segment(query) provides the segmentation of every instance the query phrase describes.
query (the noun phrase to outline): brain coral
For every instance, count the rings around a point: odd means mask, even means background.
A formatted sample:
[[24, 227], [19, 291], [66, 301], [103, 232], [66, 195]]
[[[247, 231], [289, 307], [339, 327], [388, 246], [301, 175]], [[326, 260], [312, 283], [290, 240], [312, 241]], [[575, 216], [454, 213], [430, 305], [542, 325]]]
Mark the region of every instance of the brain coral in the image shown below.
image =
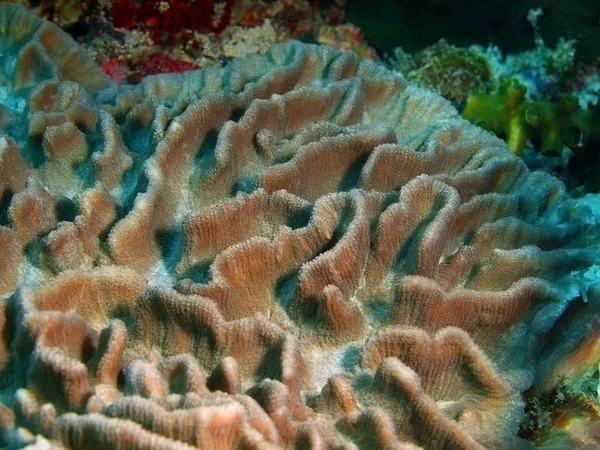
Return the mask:
[[541, 342], [568, 305], [563, 279], [595, 263], [584, 212], [567, 197], [560, 182], [546, 174], [530, 172], [498, 139], [462, 120], [448, 102], [349, 52], [291, 42], [272, 47], [267, 54], [235, 60], [226, 67], [149, 77], [136, 86], [114, 86], [66, 34], [17, 6], [4, 3], [0, 5], [0, 127], [0, 329], [0, 417], [3, 445], [44, 444], [67, 449], [266, 449], [289, 448], [483, 449], [527, 446], [515, 436], [524, 410], [521, 395], [549, 364], [540, 355]]

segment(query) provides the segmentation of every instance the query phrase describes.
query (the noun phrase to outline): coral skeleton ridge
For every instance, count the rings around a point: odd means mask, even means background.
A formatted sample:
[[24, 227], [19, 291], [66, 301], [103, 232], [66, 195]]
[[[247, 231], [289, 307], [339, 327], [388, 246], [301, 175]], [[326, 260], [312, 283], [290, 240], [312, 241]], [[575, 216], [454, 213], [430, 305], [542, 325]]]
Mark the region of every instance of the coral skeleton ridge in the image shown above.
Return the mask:
[[0, 290], [1, 444], [13, 447], [35, 444], [67, 449], [279, 449], [444, 449], [529, 448], [516, 436], [523, 411], [521, 393], [548, 370], [549, 360], [538, 359], [541, 342], [571, 300], [560, 281], [595, 264], [597, 249], [590, 244], [585, 211], [568, 198], [561, 183], [547, 174], [532, 172], [498, 139], [463, 120], [443, 98], [406, 83], [403, 78], [352, 53], [294, 42], [275, 45], [267, 53], [234, 60], [225, 67], [147, 77], [137, 85], [114, 85], [61, 30], [13, 4], [0, 3]]

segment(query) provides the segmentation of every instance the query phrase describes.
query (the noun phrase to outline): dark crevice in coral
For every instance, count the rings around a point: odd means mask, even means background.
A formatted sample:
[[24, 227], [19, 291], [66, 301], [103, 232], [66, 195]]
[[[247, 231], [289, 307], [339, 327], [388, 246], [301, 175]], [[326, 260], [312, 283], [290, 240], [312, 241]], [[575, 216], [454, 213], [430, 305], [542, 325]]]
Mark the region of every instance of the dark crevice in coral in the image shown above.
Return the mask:
[[194, 156], [194, 170], [205, 170], [207, 171], [215, 165], [216, 161], [215, 152], [220, 130], [210, 130], [206, 135], [196, 154]]
[[445, 202], [443, 196], [438, 195], [430, 211], [421, 221], [406, 240], [403, 246], [398, 253], [393, 268], [394, 275], [407, 275], [414, 274], [418, 263], [418, 249], [422, 241], [423, 236], [430, 224], [434, 221]]
[[87, 335], [84, 340], [81, 347], [81, 360], [86, 363], [90, 362], [94, 356], [95, 352], [95, 346], [91, 336]]
[[200, 334], [200, 331], [196, 331], [192, 337], [191, 353], [201, 362], [203, 368], [208, 372], [217, 366], [219, 356], [218, 349], [219, 347], [216, 338], [211, 331], [207, 331], [203, 334]]
[[341, 214], [336, 227], [331, 238], [319, 251], [320, 254], [326, 253], [328, 251], [334, 248], [341, 239], [342, 239], [350, 225], [354, 217], [355, 213], [354, 208], [350, 201], [347, 201]]
[[462, 245], [466, 246], [471, 245], [473, 239], [476, 233], [476, 231], [472, 229], [466, 231], [463, 237], [463, 240]]
[[111, 231], [115, 223], [116, 222], [113, 222], [104, 230], [100, 233], [98, 237], [99, 241], [100, 249], [104, 254], [109, 255], [111, 254], [110, 245], [109, 247], [108, 239]]
[[22, 146], [21, 155], [27, 164], [35, 169], [39, 169], [45, 164], [46, 160], [46, 156], [43, 150], [41, 136], [38, 138], [34, 137], [30, 138], [26, 145]]
[[25, 254], [28, 261], [31, 265], [37, 268], [42, 268], [42, 262], [41, 260], [42, 256], [42, 237], [37, 237], [31, 241], [25, 248]]
[[257, 189], [259, 180], [257, 175], [250, 175], [243, 177], [237, 182], [233, 185], [231, 193], [232, 197], [239, 193], [245, 193], [249, 194]]
[[239, 122], [240, 120], [244, 115], [246, 111], [245, 108], [237, 108], [232, 110], [229, 120], [230, 120], [234, 122]]
[[398, 202], [399, 195], [399, 191], [394, 191], [386, 194], [382, 201], [378, 211], [373, 217], [370, 223], [369, 233], [370, 239], [370, 248], [373, 249], [377, 247], [378, 243], [378, 236], [377, 231], [380, 224], [379, 219], [380, 221], [381, 216], [386, 209], [393, 204]]
[[112, 319], [118, 319], [122, 321], [125, 325], [128, 331], [132, 331], [134, 327], [135, 323], [134, 311], [128, 308], [123, 305], [119, 305], [114, 308], [108, 312], [108, 316]]
[[91, 158], [80, 164], [74, 165], [74, 172], [81, 183], [81, 188], [84, 189], [91, 188], [94, 186], [96, 178], [94, 164], [93, 166], [93, 161]]
[[332, 66], [336, 66], [334, 64], [337, 60], [339, 58], [335, 57], [331, 57], [327, 63], [324, 66], [322, 70], [322, 79], [325, 80], [334, 81], [338, 81], [333, 79], [331, 75], [332, 70]]
[[175, 266], [180, 260], [184, 245], [184, 234], [182, 226], [177, 227], [179, 228], [158, 230], [155, 233], [155, 239], [158, 245], [162, 255], [162, 259], [169, 273], [175, 272]]
[[282, 350], [282, 345], [272, 345], [264, 354], [258, 366], [256, 371], [258, 379], [269, 379], [282, 381], [282, 360], [281, 356]]
[[579, 319], [585, 316], [585, 312], [589, 307], [589, 303], [584, 300], [582, 296], [577, 296], [568, 303], [565, 309], [550, 329], [540, 341], [540, 345], [538, 348], [538, 353], [540, 357], [545, 354], [549, 354], [563, 343], [566, 336], [572, 335], [573, 331], [577, 329], [576, 325]]
[[142, 128], [139, 128], [132, 122], [127, 121], [124, 125], [120, 127], [120, 130], [123, 142], [129, 151], [140, 157], [139, 161], [146, 161], [157, 148], [152, 144], [153, 132], [153, 128], [150, 126], [146, 126]]
[[124, 200], [122, 205], [117, 207], [117, 218], [120, 219], [126, 216], [132, 209], [136, 198], [138, 194], [146, 192], [148, 188], [149, 181], [145, 172], [141, 168], [137, 170], [132, 169], [125, 174], [123, 178], [123, 196]]
[[[10, 343], [8, 364], [0, 372], [0, 402], [10, 405], [14, 400], [14, 395], [18, 388], [25, 386], [28, 380], [27, 373], [27, 369], [31, 366], [32, 354], [35, 344], [35, 337], [29, 333], [23, 333], [25, 310], [24, 301], [21, 297], [19, 291], [11, 296], [6, 300], [5, 321], [2, 333], [6, 343]], [[18, 340], [15, 340], [18, 335]]]
[[202, 263], [195, 266], [191, 269], [178, 276], [179, 280], [183, 280], [187, 279], [191, 280], [194, 284], [208, 284], [211, 279], [210, 272], [210, 268], [212, 264], [212, 260], [211, 262]]
[[300, 209], [293, 214], [289, 216], [285, 224], [287, 226], [294, 230], [300, 229], [306, 227], [310, 222], [312, 215], [313, 209], [312, 205], [309, 205]]
[[[83, 163], [74, 165], [74, 171], [82, 185], [83, 189], [94, 187], [97, 177], [95, 170], [93, 158], [89, 156]], [[88, 146], [88, 149], [103, 149], [104, 141], [100, 126], [100, 121], [98, 119], [96, 129], [92, 132], [85, 134]], [[90, 150], [90, 156], [92, 156], [93, 150]]]
[[78, 212], [78, 208], [76, 203], [68, 198], [63, 197], [59, 199], [56, 209], [57, 217], [59, 222], [61, 221], [74, 222], [76, 216]]
[[464, 283], [463, 282], [464, 288], [468, 289], [470, 285], [471, 285], [478, 275], [482, 269], [484, 265], [482, 262], [476, 262], [474, 263], [473, 263], [472, 267], [469, 273], [466, 277]]
[[121, 368], [118, 373], [117, 376], [117, 389], [121, 392], [125, 392], [125, 388], [126, 382], [124, 370]]
[[361, 345], [352, 345], [344, 349], [341, 361], [341, 367], [345, 370], [350, 371], [357, 367], [360, 361], [360, 357]]
[[355, 160], [344, 175], [338, 186], [338, 191], [348, 191], [352, 189], [360, 187], [360, 179], [362, 174], [363, 168], [369, 158], [370, 153], [365, 153]]
[[6, 188], [0, 198], [0, 226], [9, 226], [9, 208], [14, 192], [10, 188]]
[[298, 281], [299, 270], [296, 270], [280, 278], [277, 282], [275, 288], [275, 294], [277, 299], [284, 309], [284, 310], [288, 311], [291, 303], [294, 298], [296, 290], [296, 286]]
[[295, 155], [291, 154], [277, 154], [273, 159], [271, 163], [273, 165], [284, 164], [292, 160]]
[[393, 304], [380, 300], [372, 300], [364, 303], [369, 314], [370, 319], [375, 323], [379, 324], [383, 324], [388, 323], [390, 318], [392, 314]]
[[187, 379], [188, 375], [182, 366], [178, 365], [175, 369], [171, 374], [168, 380], [169, 386], [169, 392], [173, 394], [178, 394], [183, 395], [187, 393], [187, 389], [188, 381]]

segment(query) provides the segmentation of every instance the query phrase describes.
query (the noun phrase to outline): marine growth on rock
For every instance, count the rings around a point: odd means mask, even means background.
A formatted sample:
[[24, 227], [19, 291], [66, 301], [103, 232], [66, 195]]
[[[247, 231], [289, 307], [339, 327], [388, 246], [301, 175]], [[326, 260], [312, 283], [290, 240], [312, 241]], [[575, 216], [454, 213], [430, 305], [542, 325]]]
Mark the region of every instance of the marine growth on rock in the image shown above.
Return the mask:
[[[587, 269], [598, 258], [585, 212], [570, 201], [561, 183], [547, 174], [530, 172], [502, 141], [462, 119], [447, 101], [350, 52], [292, 42], [273, 46], [267, 53], [234, 60], [227, 67], [148, 77], [136, 86], [115, 86], [65, 33], [13, 4], [0, 3], [1, 127], [0, 148], [0, 368], [2, 444], [16, 447], [34, 443], [70, 449], [291, 449], [441, 449], [528, 448], [517, 435], [524, 410], [521, 393], [551, 370], [552, 362], [571, 349], [577, 339], [560, 341], [546, 352], [542, 344], [572, 297], [563, 283], [575, 271]], [[597, 297], [593, 289], [586, 294], [591, 305]]]

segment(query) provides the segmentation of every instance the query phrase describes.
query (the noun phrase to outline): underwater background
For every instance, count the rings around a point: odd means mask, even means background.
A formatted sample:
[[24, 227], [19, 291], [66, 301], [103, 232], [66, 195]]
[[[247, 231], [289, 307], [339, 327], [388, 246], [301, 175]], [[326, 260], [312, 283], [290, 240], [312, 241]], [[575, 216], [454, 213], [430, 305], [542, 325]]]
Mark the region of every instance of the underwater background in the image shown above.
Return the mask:
[[600, 449], [600, 17], [599, 0], [20, 0], [0, 2], [0, 445], [4, 448], [173, 448]]

